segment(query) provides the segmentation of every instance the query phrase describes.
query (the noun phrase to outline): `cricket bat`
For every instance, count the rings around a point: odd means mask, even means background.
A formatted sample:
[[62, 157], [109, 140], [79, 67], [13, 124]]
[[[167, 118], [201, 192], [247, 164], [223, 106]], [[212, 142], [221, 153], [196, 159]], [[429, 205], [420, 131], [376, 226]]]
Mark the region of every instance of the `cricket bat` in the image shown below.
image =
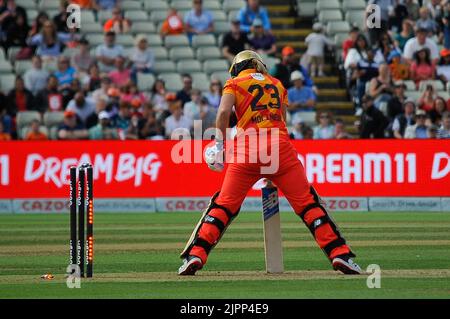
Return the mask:
[[283, 273], [284, 269], [281, 232], [281, 228], [279, 208], [279, 201], [277, 188], [268, 180], [266, 186], [262, 190], [263, 217], [264, 225], [264, 244], [265, 250], [266, 272], [269, 273]]

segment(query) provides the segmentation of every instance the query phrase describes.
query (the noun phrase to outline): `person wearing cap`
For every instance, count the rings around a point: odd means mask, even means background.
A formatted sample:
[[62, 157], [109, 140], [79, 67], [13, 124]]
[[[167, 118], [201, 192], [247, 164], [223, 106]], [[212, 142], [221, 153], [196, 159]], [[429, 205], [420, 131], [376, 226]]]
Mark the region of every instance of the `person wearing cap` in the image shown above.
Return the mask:
[[422, 48], [416, 52], [414, 57], [414, 61], [411, 65], [411, 78], [416, 84], [418, 89], [421, 81], [434, 80], [436, 77], [436, 68], [435, 64], [431, 62], [429, 50], [426, 48]]
[[307, 45], [307, 50], [305, 54], [308, 58], [309, 62], [308, 65], [308, 69], [309, 73], [313, 76], [324, 76], [324, 60], [325, 48], [334, 46], [334, 42], [326, 37], [323, 33], [323, 25], [320, 23], [315, 23], [313, 26], [313, 32], [306, 37], [305, 42]]
[[439, 61], [439, 53], [437, 45], [432, 39], [427, 37], [427, 30], [422, 28], [416, 31], [416, 36], [407, 41], [403, 52], [403, 56], [408, 63], [412, 63], [414, 58], [414, 54], [418, 51], [423, 48], [428, 48], [430, 52], [431, 61], [435, 64]]
[[441, 58], [438, 65], [437, 66], [436, 70], [436, 74], [439, 79], [445, 83], [447, 83], [450, 79], [450, 49], [444, 48], [443, 48], [440, 53]]
[[86, 125], [89, 117], [95, 113], [95, 104], [91, 98], [86, 98], [84, 91], [80, 91], [75, 94], [73, 99], [68, 103], [66, 110], [74, 112], [82, 123]]
[[90, 50], [90, 46], [89, 41], [85, 38], [84, 38], [79, 41], [79, 48], [78, 52], [73, 55], [71, 59], [71, 64], [75, 69], [78, 75], [78, 76], [82, 76], [88, 73], [88, 71], [90, 67], [95, 61], [95, 60], [92, 55], [91, 57]]
[[300, 71], [297, 70], [291, 73], [291, 81], [294, 85], [288, 89], [289, 110], [292, 114], [298, 111], [314, 111], [317, 98], [312, 89], [303, 85], [304, 77]]
[[112, 10], [112, 17], [106, 21], [103, 28], [105, 33], [108, 32], [112, 31], [116, 33], [117, 34], [124, 34], [129, 32], [131, 28], [131, 22], [127, 19], [124, 18], [122, 10], [117, 7]]
[[275, 42], [275, 38], [272, 34], [264, 32], [262, 20], [258, 18], [253, 20], [251, 32], [248, 37], [250, 46], [252, 50], [264, 55], [272, 55], [276, 53], [277, 49]]
[[153, 71], [154, 62], [155, 58], [153, 52], [149, 47], [148, 41], [147, 37], [143, 34], [136, 35], [135, 45], [131, 51], [129, 58], [132, 65], [131, 71], [132, 69], [131, 77], [134, 83], [137, 83], [137, 73], [152, 73]]
[[76, 113], [70, 110], [66, 110], [64, 113], [63, 123], [59, 126], [57, 132], [57, 136], [59, 140], [76, 140], [87, 139], [89, 135], [84, 125], [77, 120]]
[[171, 7], [170, 9], [169, 7], [168, 13], [166, 18], [163, 22], [161, 27], [160, 34], [163, 37], [170, 35], [180, 35], [184, 33], [185, 29], [184, 24], [182, 19], [175, 8]]
[[246, 0], [246, 5], [242, 8], [240, 10], [237, 15], [237, 18], [240, 22], [241, 30], [247, 33], [251, 32], [253, 22], [257, 17], [262, 21], [263, 29], [267, 32], [271, 31], [271, 25], [268, 13], [266, 9], [260, 5], [260, 0]]
[[407, 139], [427, 139], [428, 137], [428, 126], [426, 125], [426, 121], [428, 117], [425, 111], [418, 109], [415, 113], [415, 124], [413, 125], [408, 125], [405, 130], [404, 138]]
[[410, 126], [415, 124], [414, 116], [416, 107], [414, 100], [408, 99], [403, 103], [403, 112], [395, 117], [392, 127], [393, 137], [398, 139], [402, 139], [405, 133], [406, 127]]
[[101, 111], [98, 115], [98, 124], [93, 127], [89, 128], [89, 139], [94, 140], [114, 140], [118, 139], [118, 133], [116, 128], [111, 126], [110, 116], [107, 111]]
[[246, 32], [243, 32], [240, 28], [240, 24], [239, 20], [235, 18], [231, 21], [230, 26], [231, 27], [230, 31], [225, 34], [222, 40], [221, 47], [223, 56], [232, 62], [235, 56], [240, 52], [245, 50], [249, 48], [249, 41]]
[[407, 98], [405, 94], [406, 86], [404, 82], [402, 81], [396, 81], [398, 82], [394, 82], [394, 91], [392, 99], [388, 102], [387, 107], [387, 116], [389, 120], [391, 123], [394, 121], [395, 117], [403, 112], [403, 105]]
[[304, 78], [303, 85], [309, 87], [314, 88], [314, 83], [309, 75], [307, 69], [300, 65], [298, 60], [295, 56], [295, 50], [290, 46], [286, 46], [281, 50], [282, 58], [281, 62], [274, 65], [269, 71], [270, 75], [280, 80], [285, 88], [287, 89], [292, 86], [291, 79], [291, 73], [296, 70], [301, 72]]
[[374, 102], [374, 98], [367, 94], [362, 97], [362, 107], [363, 111], [360, 118], [359, 134], [360, 138], [365, 139], [379, 139], [385, 137], [385, 129], [388, 125], [388, 120], [380, 110], [375, 107]]
[[343, 41], [342, 46], [342, 57], [345, 62], [345, 60], [349, 50], [354, 47], [356, 40], [360, 32], [360, 31], [359, 27], [355, 26], [354, 26], [350, 29], [348, 38]]
[[123, 46], [116, 44], [116, 34], [110, 31], [105, 34], [104, 39], [104, 43], [97, 46], [95, 53], [97, 59], [99, 63], [100, 71], [103, 73], [109, 73], [115, 69], [115, 59], [119, 56], [123, 56], [125, 55]]
[[212, 33], [214, 30], [214, 21], [211, 11], [203, 9], [203, 0], [192, 0], [193, 7], [194, 8], [187, 12], [184, 17], [184, 21], [187, 33], [190, 41], [194, 35], [198, 35]]

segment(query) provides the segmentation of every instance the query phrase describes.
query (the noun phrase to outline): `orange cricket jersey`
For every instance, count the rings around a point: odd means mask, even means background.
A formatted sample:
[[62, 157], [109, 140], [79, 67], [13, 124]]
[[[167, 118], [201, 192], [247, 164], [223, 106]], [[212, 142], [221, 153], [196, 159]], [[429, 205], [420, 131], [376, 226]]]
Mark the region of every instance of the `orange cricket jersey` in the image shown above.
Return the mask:
[[257, 129], [264, 128], [278, 128], [281, 138], [289, 136], [283, 116], [282, 105], [288, 105], [287, 92], [279, 80], [267, 74], [257, 73], [255, 69], [249, 69], [240, 72], [238, 76], [227, 81], [224, 87], [223, 94], [231, 94], [235, 96], [235, 110], [238, 121], [237, 128], [245, 130], [251, 128]]

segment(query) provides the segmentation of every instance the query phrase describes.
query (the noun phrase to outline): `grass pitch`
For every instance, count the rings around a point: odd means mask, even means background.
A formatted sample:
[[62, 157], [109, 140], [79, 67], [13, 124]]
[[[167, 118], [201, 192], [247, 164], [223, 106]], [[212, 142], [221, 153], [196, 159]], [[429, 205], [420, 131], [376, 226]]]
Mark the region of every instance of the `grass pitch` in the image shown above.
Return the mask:
[[[285, 213], [281, 214], [283, 231], [285, 275], [266, 275], [265, 270], [261, 213], [241, 213], [230, 227], [220, 243], [212, 252], [208, 264], [194, 277], [177, 277], [176, 272], [181, 262], [179, 255], [201, 214], [197, 213], [121, 214], [97, 214], [95, 218], [95, 252], [94, 279], [82, 279], [81, 289], [67, 289], [64, 274], [68, 263], [69, 215], [0, 215], [0, 298], [450, 298], [450, 213], [393, 213], [371, 212], [367, 213], [337, 213], [333, 214], [343, 234], [357, 255], [356, 261], [365, 269], [369, 264], [378, 264], [381, 268], [381, 289], [369, 289], [366, 284], [367, 276], [345, 276], [333, 271], [329, 263], [300, 219], [293, 214]], [[47, 273], [55, 274], [55, 280], [42, 280], [40, 276]]]

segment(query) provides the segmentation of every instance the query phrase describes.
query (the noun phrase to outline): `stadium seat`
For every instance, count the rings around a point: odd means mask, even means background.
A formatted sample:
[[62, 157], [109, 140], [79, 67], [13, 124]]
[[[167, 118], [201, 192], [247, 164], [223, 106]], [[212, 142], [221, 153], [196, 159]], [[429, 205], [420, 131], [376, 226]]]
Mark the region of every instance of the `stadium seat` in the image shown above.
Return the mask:
[[158, 74], [162, 73], [175, 72], [176, 72], [176, 67], [174, 62], [169, 60], [164, 61], [162, 60], [155, 63], [154, 68], [154, 72]]
[[419, 85], [419, 91], [421, 92], [425, 91], [427, 86], [430, 85], [431, 85], [434, 87], [435, 91], [441, 91], [445, 90], [444, 84], [439, 80], [430, 80], [428, 81], [421, 81]]
[[[30, 127], [28, 126], [26, 126], [22, 128], [18, 133], [19, 138], [23, 139], [27, 136], [30, 131]], [[49, 137], [49, 131], [47, 127], [45, 126], [40, 126], [39, 131], [44, 134], [48, 137]]]
[[295, 114], [299, 113], [300, 118], [304, 121], [305, 124], [312, 126], [316, 124], [316, 112], [312, 111], [300, 111]]
[[147, 34], [147, 39], [150, 46], [151, 47], [158, 46], [162, 46], [163, 44], [162, 40], [160, 36], [161, 35], [155, 34], [149, 34], [148, 36]]
[[345, 16], [345, 20], [350, 23], [351, 26], [357, 26], [361, 29], [364, 29], [365, 23], [365, 15], [364, 11], [357, 10], [354, 10], [346, 12]]
[[0, 62], [0, 73], [7, 74], [13, 73], [12, 72], [12, 66], [10, 62], [5, 60], [1, 61]]
[[155, 78], [153, 74], [149, 74], [139, 73], [137, 75], [137, 85], [139, 90], [142, 91], [150, 91], [152, 88], [155, 81]]
[[167, 10], [169, 7], [167, 1], [157, 0], [146, 0], [142, 3], [144, 3], [144, 6], [145, 10], [149, 12], [149, 13], [155, 10]]
[[48, 71], [49, 73], [53, 73], [53, 72], [57, 71], [57, 62], [55, 61], [50, 61], [52, 62], [47, 62], [43, 64], [44, 69]]
[[227, 16], [224, 11], [220, 10], [212, 10], [210, 11], [213, 17], [213, 20], [214, 22], [219, 21], [227, 21]]
[[342, 13], [340, 10], [321, 10], [318, 17], [318, 21], [322, 23], [323, 24], [325, 24], [331, 21], [341, 21], [343, 20]]
[[55, 126], [59, 126], [62, 122], [63, 124], [64, 116], [64, 112], [55, 111], [53, 112], [48, 112], [44, 113], [43, 120], [44, 125], [49, 129]]
[[[41, 0], [40, 4], [39, 4], [38, 8], [43, 11], [54, 10], [58, 10], [60, 7], [60, 1], [58, 0]], [[29, 3], [33, 1], [28, 0]]]
[[[230, 22], [226, 21], [215, 21], [214, 24], [214, 33], [215, 35], [219, 35], [224, 34], [230, 31]], [[218, 44], [221, 45], [221, 43]]]
[[193, 59], [187, 59], [185, 60], [181, 60], [177, 62], [177, 72], [179, 72], [181, 74], [185, 73], [200, 72], [202, 71], [202, 67], [201, 63], [197, 60]]
[[103, 24], [108, 20], [112, 18], [112, 11], [108, 10], [100, 10], [98, 13], [98, 19], [101, 24]]
[[280, 62], [281, 61], [277, 58], [271, 57], [266, 57], [264, 58], [264, 62], [266, 65], [268, 70], [272, 69], [276, 64]]
[[36, 10], [27, 10], [27, 16], [28, 24], [31, 25], [32, 25], [38, 15], [38, 11]]
[[317, 12], [321, 12], [322, 10], [339, 9], [337, 10], [341, 9], [341, 5], [339, 1], [340, 0], [318, 0], [316, 6], [316, 8]]
[[155, 10], [150, 12], [149, 21], [151, 21], [156, 24], [163, 22], [167, 17], [168, 10]]
[[87, 37], [86, 37], [90, 43], [91, 46], [94, 47], [98, 46], [99, 45], [104, 43], [104, 34], [102, 33], [94, 33], [87, 35]]
[[180, 74], [174, 72], [172, 73], [163, 73], [158, 76], [158, 78], [163, 80], [165, 83], [166, 89], [170, 92], [176, 92], [182, 89], [183, 85]]
[[353, 10], [359, 10], [364, 11], [366, 7], [366, 2], [363, 0], [343, 0], [342, 7], [342, 8], [344, 11]]
[[346, 21], [332, 21], [327, 23], [326, 32], [329, 36], [333, 36], [338, 33], [348, 33], [350, 30], [350, 26], [348, 22]]
[[15, 75], [11, 74], [0, 74], [0, 89], [6, 94], [15, 87]]
[[120, 6], [122, 10], [140, 10], [142, 9], [142, 5], [141, 1], [125, 0], [126, 1], [121, 1]]
[[172, 61], [176, 62], [180, 60], [193, 59], [194, 59], [194, 51], [189, 47], [175, 47], [169, 50], [169, 57]]
[[224, 11], [228, 13], [229, 12], [233, 10], [239, 10], [244, 7], [245, 7], [246, 4], [245, 1], [241, 0], [224, 0], [223, 3], [222, 7]]
[[90, 23], [94, 23], [96, 22], [95, 17], [93, 11], [87, 10], [82, 10], [81, 13], [81, 23], [84, 24]]
[[218, 59], [222, 57], [221, 51], [215, 46], [209, 46], [207, 47], [201, 47], [197, 49], [196, 56], [198, 60], [202, 62], [209, 59]]
[[228, 21], [232, 21], [232, 20], [237, 18], [240, 10], [232, 10], [230, 11], [229, 11], [227, 15], [227, 19]]
[[176, 1], [172, 1], [170, 6], [174, 8], [179, 11], [182, 10], [192, 9], [192, 1], [188, 0], [174, 0]]
[[206, 60], [203, 64], [203, 69], [206, 73], [210, 74], [217, 71], [226, 71], [229, 69], [229, 65], [227, 60], [221, 59], [209, 59], [211, 60]]
[[27, 11], [31, 9], [36, 10], [38, 7], [35, 1], [25, 0], [17, 0], [15, 1], [17, 5], [22, 7], [27, 10]]
[[143, 33], [156, 33], [157, 31], [155, 25], [151, 22], [136, 22], [132, 24], [131, 29], [132, 33], [136, 34]]
[[[47, 10], [46, 12], [50, 18], [51, 19], [52, 19], [60, 13], [60, 11], [58, 10]], [[82, 17], [82, 21], [84, 21], [83, 19]], [[87, 23], [89, 22], [84, 22]], [[91, 23], [90, 21], [89, 23]]]
[[23, 111], [17, 113], [16, 121], [17, 125], [17, 131], [19, 135], [20, 138], [22, 138], [21, 134], [24, 127], [28, 125], [34, 120], [41, 120], [41, 116], [39, 112], [35, 111]]
[[407, 92], [408, 91], [414, 91], [416, 90], [416, 86], [414, 81], [411, 80], [407, 80], [403, 82], [405, 84]]
[[343, 42], [348, 38], [348, 34], [346, 33], [336, 33], [334, 36], [334, 40], [336, 47], [340, 48], [341, 47], [342, 47]]
[[231, 78], [231, 77], [228, 71], [216, 71], [211, 74], [210, 77], [211, 80], [216, 79], [220, 80], [223, 83], [221, 84], [225, 84], [226, 81]]
[[155, 60], [167, 60], [168, 58], [168, 53], [166, 48], [161, 46], [152, 46], [151, 48], [153, 55], [154, 53]]
[[306, 3], [301, 3], [301, 5], [298, 5], [298, 15], [301, 17], [311, 17], [315, 16], [316, 8], [316, 3], [314, 2], [304, 2]]
[[417, 101], [421, 96], [422, 94], [422, 92], [416, 91], [405, 91], [405, 96], [406, 96], [411, 99], [415, 101], [416, 103]]
[[189, 46], [189, 41], [186, 35], [172, 35], [170, 36], [166, 36], [165, 39], [165, 47], [169, 49], [175, 47], [184, 47]]
[[193, 36], [192, 40], [192, 44], [193, 48], [196, 48], [208, 46], [214, 46], [216, 45], [216, 41], [215, 37], [211, 34], [205, 34], [203, 35], [197, 35]]
[[135, 40], [132, 35], [128, 34], [118, 34], [116, 37], [116, 43], [125, 47], [126, 46], [134, 46]]
[[16, 61], [15, 66], [15, 73], [18, 75], [23, 75], [27, 70], [31, 69], [32, 65], [32, 62], [29, 60], [22, 60], [20, 61]]
[[129, 10], [131, 11], [125, 11], [125, 18], [130, 20], [132, 22], [145, 21], [149, 21], [149, 18], [147, 12], [143, 11], [133, 10]]
[[[1, 50], [0, 51], [0, 61], [5, 61], [6, 59], [6, 57], [3, 49]], [[19, 49], [20, 51], [20, 48]]]
[[82, 25], [82, 29], [81, 30], [83, 34], [97, 33], [101, 33], [103, 32], [103, 28], [101, 24], [97, 23], [86, 23]]
[[209, 89], [210, 81], [205, 73], [201, 72], [194, 72], [190, 74], [192, 78], [193, 82], [193, 88], [203, 91], [208, 91]]
[[223, 8], [218, 0], [206, 0], [204, 1], [203, 2], [203, 7], [204, 9], [213, 10], [220, 10]]

